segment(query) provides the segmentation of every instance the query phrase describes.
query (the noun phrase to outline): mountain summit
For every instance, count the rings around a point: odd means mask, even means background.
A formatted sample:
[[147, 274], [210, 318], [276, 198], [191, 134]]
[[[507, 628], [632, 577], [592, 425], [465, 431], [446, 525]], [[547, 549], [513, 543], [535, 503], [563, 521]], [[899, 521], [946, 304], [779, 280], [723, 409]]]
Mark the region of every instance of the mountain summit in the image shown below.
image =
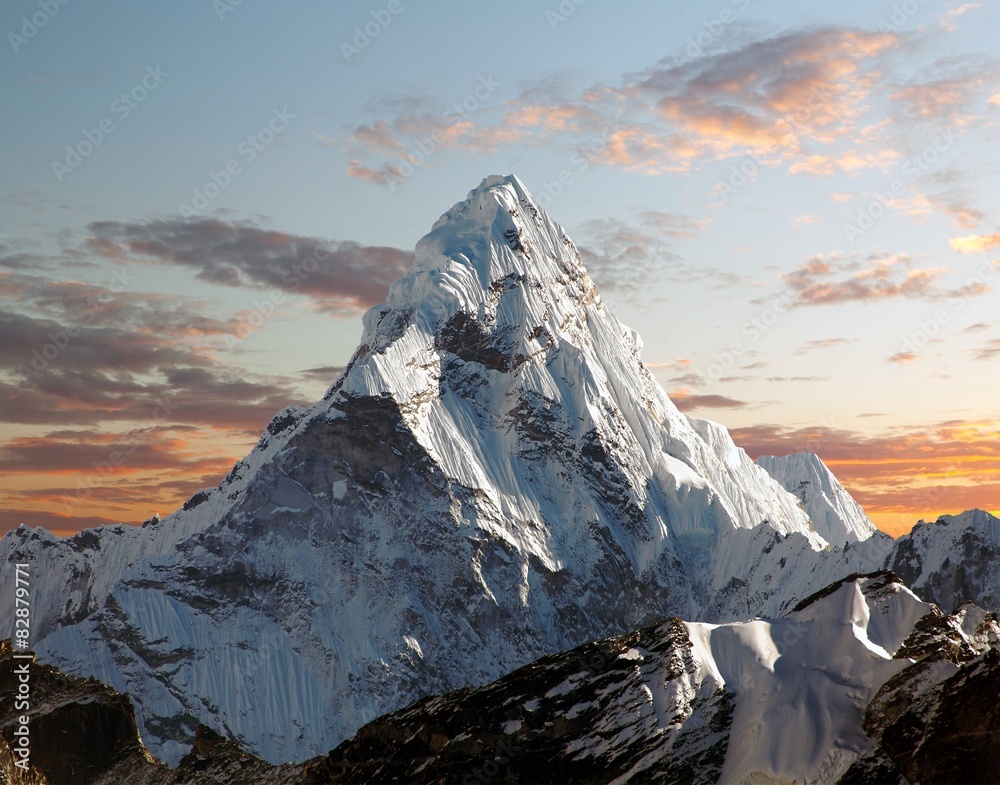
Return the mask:
[[59, 541], [43, 529], [18, 528], [2, 540], [3, 558], [32, 562], [37, 575], [61, 576], [36, 589], [34, 618], [39, 659], [131, 693], [140, 707], [140, 729], [152, 752], [173, 763], [181, 758], [202, 722], [270, 761], [302, 759], [331, 749], [363, 724], [422, 696], [487, 683], [539, 657], [676, 616], [708, 622], [781, 614], [792, 602], [844, 575], [880, 567], [887, 549], [874, 539], [857, 541], [831, 517], [821, 536], [794, 497], [737, 447], [722, 426], [681, 414], [641, 362], [639, 337], [605, 308], [571, 241], [514, 176], [489, 178], [443, 216], [418, 244], [412, 269], [390, 287], [386, 303], [366, 312], [361, 346], [320, 403], [280, 411], [254, 448], [215, 489], [199, 492], [174, 514], [139, 528], [108, 526]]
[[860, 506], [848, 493], [819, 456], [806, 451], [792, 455], [780, 456], [761, 455], [755, 462], [763, 468], [787, 490], [798, 498], [818, 533], [832, 543], [855, 542], [867, 540], [875, 536], [882, 536]]

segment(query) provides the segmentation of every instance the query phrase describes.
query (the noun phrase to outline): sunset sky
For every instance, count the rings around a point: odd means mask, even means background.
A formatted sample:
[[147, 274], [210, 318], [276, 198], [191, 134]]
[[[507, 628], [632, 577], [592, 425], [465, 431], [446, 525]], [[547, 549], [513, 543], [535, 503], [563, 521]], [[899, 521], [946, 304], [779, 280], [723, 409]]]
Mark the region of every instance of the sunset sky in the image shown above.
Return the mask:
[[725, 424], [752, 456], [811, 450], [826, 461], [880, 527], [896, 535], [923, 519], [976, 506], [1000, 513], [1000, 258], [1000, 57], [1000, 3], [921, 0], [808, 4], [786, 0], [722, 0], [704, 3], [578, 0], [494, 3], [393, 1], [268, 3], [233, 0], [163, 3], [9, 0], [2, 8], [3, 157], [0, 161], [0, 532], [24, 522], [60, 532], [172, 512], [197, 489], [217, 484], [280, 407], [319, 399], [358, 344], [361, 315], [408, 265], [413, 246], [438, 216], [489, 174], [516, 173], [576, 242], [608, 305], [644, 338], [644, 359], [681, 409]]

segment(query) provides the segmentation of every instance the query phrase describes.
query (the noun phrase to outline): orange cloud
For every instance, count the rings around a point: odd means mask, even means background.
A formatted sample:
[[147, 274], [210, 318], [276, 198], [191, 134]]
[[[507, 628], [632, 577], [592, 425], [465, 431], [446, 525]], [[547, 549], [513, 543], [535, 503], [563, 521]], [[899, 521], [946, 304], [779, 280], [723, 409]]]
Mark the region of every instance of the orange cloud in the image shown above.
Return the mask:
[[387, 185], [393, 182], [401, 182], [405, 179], [401, 170], [398, 166], [387, 164], [378, 169], [365, 166], [357, 159], [353, 159], [348, 163], [347, 173], [349, 177], [379, 185]]
[[893, 100], [904, 102], [909, 105], [909, 112], [915, 116], [924, 119], [950, 117], [962, 109], [968, 99], [969, 87], [968, 81], [964, 79], [953, 79], [905, 86], [891, 95]]
[[972, 10], [983, 7], [984, 4], [980, 2], [972, 2], [946, 11], [939, 20], [939, 24], [944, 28], [950, 32], [954, 32], [957, 28], [957, 19], [966, 13]]
[[521, 127], [541, 127], [545, 132], [550, 133], [562, 131], [579, 131], [585, 121], [595, 122], [595, 111], [588, 107], [570, 104], [564, 105], [551, 105], [529, 104], [520, 107], [510, 112], [505, 119], [505, 124]]
[[679, 410], [685, 412], [703, 409], [737, 409], [748, 408], [748, 403], [717, 394], [700, 395], [692, 394], [685, 390], [679, 390], [669, 393], [669, 397]]
[[[67, 533], [110, 522], [140, 523], [156, 512], [166, 514], [174, 511], [197, 490], [217, 485], [236, 462], [235, 454], [246, 454], [253, 442], [245, 436], [213, 429], [202, 430], [173, 426], [147, 432], [105, 433], [90, 431], [65, 431], [37, 437], [17, 437], [6, 442], [0, 454], [0, 531], [25, 523]], [[170, 435], [178, 430], [184, 433], [183, 438]]]
[[839, 172], [850, 174], [872, 169], [889, 170], [901, 156], [899, 152], [887, 148], [865, 152], [850, 150], [836, 155], [820, 154], [811, 155], [795, 160], [788, 169], [794, 174], [802, 173], [816, 175], [829, 175]]
[[990, 250], [993, 248], [1000, 246], [1000, 232], [987, 235], [969, 235], [964, 237], [952, 238], [949, 242], [954, 249], [962, 253], [978, 253]]
[[891, 100], [902, 105], [897, 121], [908, 124], [914, 118], [920, 121], [937, 120], [960, 127], [969, 125], [980, 119], [976, 113], [984, 96], [995, 89], [998, 70], [996, 63], [984, 64], [980, 59], [956, 57], [940, 58], [933, 66], [934, 79], [927, 79], [922, 76], [899, 87], [890, 94]]
[[403, 150], [403, 146], [395, 136], [389, 123], [385, 121], [379, 121], [371, 125], [362, 125], [355, 129], [351, 142], [357, 144], [362, 144], [371, 149], [384, 154], [389, 154]]
[[[589, 156], [601, 163], [650, 174], [657, 174], [669, 171], [685, 171], [688, 167], [686, 159], [697, 154], [681, 142], [675, 145], [668, 138], [637, 126], [614, 129], [608, 134], [604, 143], [589, 149]], [[585, 148], [584, 154], [588, 154]]]
[[[866, 129], [857, 125], [867, 108], [865, 102], [880, 76], [872, 61], [899, 40], [892, 34], [826, 28], [789, 33], [764, 41], [753, 41], [738, 49], [707, 56], [694, 63], [653, 69], [626, 94], [632, 97], [650, 97], [656, 110], [672, 125], [674, 132], [685, 136], [702, 155], [724, 156], [739, 150], [761, 154], [779, 153], [797, 156], [810, 140], [829, 145], [841, 139], [861, 138]], [[884, 157], [845, 153], [839, 159], [841, 168], [853, 169], [870, 166], [875, 157], [879, 165], [884, 165]]]
[[[456, 138], [455, 146], [460, 146], [465, 150], [478, 153], [487, 153], [525, 139], [528, 135], [523, 129], [512, 127], [499, 126], [480, 128], [470, 132], [466, 139], [459, 143]], [[450, 139], [445, 144], [451, 144]]]
[[934, 519], [940, 514], [957, 513], [973, 507], [996, 511], [1000, 505], [1000, 421], [949, 421], [926, 427], [898, 428], [882, 433], [871, 434], [831, 427], [801, 428], [767, 425], [733, 430], [734, 439], [754, 458], [762, 454], [786, 454], [807, 450], [819, 455], [880, 527], [894, 535], [908, 531], [919, 518]]
[[[892, 80], [897, 64], [892, 57], [913, 35], [829, 26], [794, 30], [765, 38], [742, 37], [727, 48], [706, 52], [696, 58], [666, 58], [635, 74], [624, 75], [619, 85], [600, 84], [580, 89], [564, 80], [524, 89], [519, 95], [476, 110], [474, 127], [465, 113], [461, 120], [431, 99], [408, 96], [381, 102], [388, 116], [352, 129], [345, 152], [352, 160], [350, 175], [386, 185], [393, 158], [414, 149], [419, 140], [434, 139], [438, 148], [482, 153], [520, 142], [569, 146], [578, 150], [600, 137], [605, 144], [589, 160], [648, 174], [688, 171], [698, 161], [754, 155], [762, 166], [787, 166], [792, 172], [820, 176], [885, 170], [897, 164], [913, 138], [908, 123], [938, 120], [956, 127], [974, 122], [986, 88], [995, 93], [996, 66], [973, 57], [949, 56], [910, 70], [915, 75], [903, 84]], [[978, 4], [970, 2], [943, 15], [945, 27]], [[608, 132], [607, 117], [625, 114]], [[989, 100], [1000, 103], [1000, 92]]]
[[782, 280], [794, 295], [793, 305], [798, 307], [849, 302], [875, 301], [896, 298], [934, 300], [946, 298], [975, 296], [991, 290], [981, 282], [950, 290], [941, 288], [939, 280], [947, 271], [942, 268], [921, 269], [913, 268], [911, 259], [904, 254], [870, 257], [867, 261], [869, 266], [858, 269], [860, 263], [844, 261], [834, 257], [813, 257], [797, 269], [782, 276]]

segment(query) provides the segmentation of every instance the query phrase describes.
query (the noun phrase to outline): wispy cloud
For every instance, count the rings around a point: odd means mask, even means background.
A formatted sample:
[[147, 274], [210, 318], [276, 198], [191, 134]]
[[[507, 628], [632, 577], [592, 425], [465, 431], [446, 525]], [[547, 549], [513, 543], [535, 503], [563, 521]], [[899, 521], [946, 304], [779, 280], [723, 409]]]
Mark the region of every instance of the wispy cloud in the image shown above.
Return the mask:
[[815, 256], [795, 270], [782, 276], [782, 280], [794, 296], [794, 306], [812, 306], [851, 302], [877, 301], [896, 298], [930, 300], [954, 297], [965, 297], [988, 293], [991, 289], [980, 281], [949, 290], [941, 285], [941, 280], [948, 271], [944, 268], [921, 269], [913, 267], [913, 261], [905, 254], [872, 256], [864, 260], [845, 260], [837, 256]]
[[47, 475], [91, 472], [112, 454], [124, 456], [117, 470], [121, 476], [151, 470], [169, 469], [203, 474], [208, 471], [225, 471], [232, 462], [230, 456], [214, 457], [200, 455], [184, 437], [192, 429], [159, 427], [121, 433], [109, 433], [90, 430], [60, 431], [37, 437], [18, 437], [10, 440], [0, 447], [0, 471], [10, 474], [43, 473]]
[[1000, 358], [1000, 339], [992, 339], [972, 352], [974, 359], [981, 361], [994, 361]]
[[679, 390], [668, 393], [670, 398], [679, 410], [686, 412], [702, 409], [740, 409], [749, 408], [749, 403], [725, 396], [716, 394], [696, 395], [683, 390]]
[[573, 233], [588, 271], [602, 290], [634, 295], [646, 290], [653, 281], [671, 281], [687, 283], [704, 282], [714, 286], [735, 284], [743, 280], [739, 275], [713, 267], [688, 263], [676, 251], [677, 244], [703, 231], [709, 223], [688, 216], [658, 211], [642, 211], [631, 221], [614, 218], [592, 219], [577, 227]]
[[365, 166], [358, 159], [352, 159], [347, 168], [347, 173], [350, 177], [378, 185], [387, 186], [405, 179], [403, 171], [400, 167], [392, 164], [383, 164], [377, 169]]
[[970, 2], [955, 8], [950, 9], [943, 14], [939, 20], [939, 25], [950, 32], [954, 32], [958, 27], [958, 19], [962, 16], [970, 11], [983, 7], [985, 3], [979, 2]]
[[365, 246], [349, 241], [331, 241], [270, 230], [248, 221], [227, 221], [217, 218], [170, 218], [139, 222], [96, 222], [89, 225], [91, 250], [110, 259], [136, 260], [181, 266], [195, 270], [197, 278], [218, 285], [273, 289], [279, 292], [309, 296], [322, 310], [355, 312], [383, 301], [389, 284], [409, 268], [413, 253], [390, 247]]
[[827, 27], [789, 32], [704, 57], [692, 62], [673, 66], [667, 61], [650, 70], [626, 93], [645, 97], [672, 128], [673, 132], [686, 141], [691, 155], [726, 155], [740, 150], [762, 153], [799, 153], [810, 140], [828, 144], [857, 131], [857, 124], [873, 86], [872, 61], [898, 41], [895, 35]]
[[855, 343], [858, 339], [838, 338], [830, 338], [828, 339], [820, 339], [807, 341], [794, 351], [793, 356], [801, 356], [818, 350], [822, 350]]
[[[904, 157], [917, 122], [924, 134], [928, 126], [969, 125], [978, 118], [984, 98], [995, 90], [996, 63], [987, 58], [949, 54], [927, 64], [929, 31], [900, 33], [827, 25], [763, 35], [749, 27], [696, 59], [669, 57], [614, 81], [581, 87], [560, 76], [551, 86], [533, 85], [502, 101], [479, 103], [475, 112], [449, 113], [445, 102], [412, 96], [372, 104], [373, 120], [345, 130], [342, 150], [348, 157], [348, 174], [380, 185], [392, 182], [392, 170], [415, 151], [432, 156], [442, 151], [482, 153], [516, 143], [577, 150], [600, 139], [600, 147], [591, 157], [594, 162], [653, 175], [686, 171], [701, 162], [753, 155], [766, 167], [784, 167], [792, 173], [817, 176], [891, 170]], [[921, 52], [905, 70], [899, 68], [898, 55], [905, 50]], [[977, 4], [968, 4], [945, 15], [942, 22], [950, 24]]]

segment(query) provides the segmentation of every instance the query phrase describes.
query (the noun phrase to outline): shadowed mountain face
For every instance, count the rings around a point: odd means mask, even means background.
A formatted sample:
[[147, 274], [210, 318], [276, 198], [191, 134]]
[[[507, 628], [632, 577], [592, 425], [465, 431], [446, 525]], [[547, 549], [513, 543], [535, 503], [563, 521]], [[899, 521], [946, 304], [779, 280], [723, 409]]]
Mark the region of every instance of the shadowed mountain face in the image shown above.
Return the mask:
[[973, 509], [954, 516], [943, 516], [933, 523], [919, 522], [910, 533], [897, 540], [887, 565], [909, 583], [919, 595], [931, 598], [946, 611], [953, 611], [964, 602], [972, 602], [994, 611], [1000, 610], [1000, 519], [982, 510]]
[[[10, 783], [59, 783], [63, 785], [92, 782], [108, 772], [116, 771], [156, 769], [161, 775], [168, 770], [163, 764], [154, 764], [140, 742], [132, 706], [127, 696], [117, 693], [96, 681], [77, 678], [31, 660], [14, 659], [10, 639], [0, 642], [0, 770]], [[12, 751], [18, 747], [16, 732], [21, 726], [18, 718], [23, 716], [29, 716], [28, 735], [31, 767], [27, 772], [13, 764], [23, 758]], [[30, 688], [28, 713], [14, 703], [19, 680], [18, 668], [27, 669], [26, 681]]]
[[[490, 177], [446, 213], [417, 245], [413, 266], [365, 316], [362, 342], [344, 373], [315, 406], [280, 411], [253, 450], [217, 488], [198, 493], [176, 513], [140, 528], [106, 527], [60, 541], [42, 529], [19, 528], [0, 542], [4, 559], [32, 563], [35, 574], [61, 577], [36, 588], [33, 616], [38, 657], [71, 673], [98, 678], [137, 701], [141, 736], [158, 756], [174, 765], [189, 751], [200, 723], [216, 729], [265, 761], [280, 762], [325, 754], [368, 722], [423, 697], [486, 684], [540, 657], [676, 617], [715, 622], [779, 615], [800, 599], [843, 575], [883, 567], [892, 544], [830, 514], [820, 535], [794, 496], [751, 461], [721, 426], [680, 414], [640, 361], [641, 340], [605, 308], [572, 242], [514, 177]], [[12, 597], [2, 595], [0, 612], [10, 612]]]
[[[892, 573], [848, 577], [801, 602], [785, 617], [717, 626], [675, 619], [542, 658], [488, 685], [427, 698], [373, 721], [330, 753], [302, 763], [272, 766], [201, 726], [193, 748], [174, 772], [149, 758], [139, 743], [128, 699], [97, 683], [66, 677], [46, 666], [37, 666], [43, 693], [35, 758], [50, 782], [300, 785], [380, 783], [604, 783], [629, 781], [656, 783], [805, 782], [868, 785], [891, 783], [992, 783], [1000, 773], [1000, 627], [995, 616], [968, 604], [951, 616], [916, 598]], [[9, 645], [0, 657], [0, 665], [9, 665]], [[2, 714], [4, 738], [11, 717]], [[69, 778], [66, 772], [85, 772], [87, 777]], [[79, 743], [85, 726], [91, 743]]]
[[248, 754], [206, 727], [200, 727], [192, 750], [175, 770], [157, 760], [142, 746], [130, 697], [92, 679], [82, 679], [63, 673], [52, 667], [29, 660], [31, 708], [29, 714], [30, 755], [27, 770], [14, 764], [23, 758], [12, 753], [20, 712], [14, 708], [15, 668], [25, 661], [14, 658], [9, 638], [0, 644], [0, 781], [14, 785], [233, 785], [296, 785], [304, 782], [300, 765], [276, 767]]

